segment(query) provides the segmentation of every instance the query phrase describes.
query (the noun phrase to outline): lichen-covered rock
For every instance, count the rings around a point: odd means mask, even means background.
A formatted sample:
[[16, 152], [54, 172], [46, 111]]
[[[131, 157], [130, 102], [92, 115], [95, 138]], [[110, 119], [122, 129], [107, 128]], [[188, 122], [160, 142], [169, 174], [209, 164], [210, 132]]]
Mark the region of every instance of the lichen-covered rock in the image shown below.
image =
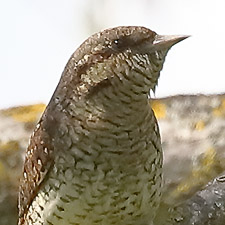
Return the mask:
[[38, 119], [43, 111], [45, 107], [43, 104], [37, 104], [37, 105], [17, 107], [12, 108], [0, 111], [0, 225], [15, 225], [17, 222], [17, 203], [18, 187], [19, 177], [21, 176], [25, 150], [28, 144], [28, 140]]
[[162, 203], [158, 214], [155, 223], [157, 225], [216, 225], [225, 225], [225, 177], [224, 175], [217, 178], [210, 182], [201, 190], [197, 192], [190, 198], [185, 201], [181, 204], [177, 206], [167, 205]]
[[165, 181], [163, 198], [158, 213], [155, 224], [160, 225], [168, 225], [172, 224], [189, 225], [187, 224], [200, 225], [225, 224], [225, 191], [223, 191], [225, 187], [224, 179], [219, 177], [211, 183], [209, 182], [225, 171], [225, 94], [219, 95], [206, 96], [202, 95], [196, 96], [177, 96], [156, 100], [153, 105], [160, 124], [163, 147], [164, 155], [164, 181]]
[[[153, 100], [151, 103], [159, 122], [162, 139], [164, 155], [164, 192], [162, 200], [155, 223], [157, 225], [176, 225], [174, 224], [186, 225], [190, 224], [197, 225], [203, 224], [210, 225], [216, 224], [220, 225], [224, 224], [225, 218], [224, 212], [225, 210], [225, 182], [223, 176], [212, 181], [215, 177], [219, 176], [225, 169], [225, 94], [220, 95], [204, 96], [205, 95], [193, 96], [176, 96], [160, 99]], [[35, 105], [16, 107], [0, 111], [0, 225], [15, 225], [17, 220], [17, 198], [19, 178], [21, 174], [23, 161], [25, 150], [28, 144], [28, 140], [38, 119], [45, 108], [44, 103]]]
[[[153, 103], [153, 107], [157, 102], [160, 115], [158, 118], [161, 130], [162, 141], [164, 154], [164, 163], [165, 195], [164, 201], [168, 203], [177, 203], [184, 200], [189, 197], [225, 170], [225, 94], [219, 95], [206, 96], [202, 95], [196, 96], [178, 96], [157, 100]], [[156, 115], [158, 115], [157, 108], [156, 106]]]

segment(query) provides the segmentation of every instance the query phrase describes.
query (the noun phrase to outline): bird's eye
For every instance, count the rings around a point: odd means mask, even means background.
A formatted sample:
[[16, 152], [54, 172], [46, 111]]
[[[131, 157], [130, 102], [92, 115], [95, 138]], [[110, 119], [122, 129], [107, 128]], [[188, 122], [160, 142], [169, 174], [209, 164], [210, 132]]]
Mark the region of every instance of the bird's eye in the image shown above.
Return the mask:
[[111, 48], [116, 51], [123, 51], [128, 48], [132, 45], [132, 41], [128, 38], [130, 37], [119, 37], [119, 38], [112, 40], [111, 44]]
[[120, 39], [116, 39], [112, 41], [112, 48], [116, 50], [121, 50], [124, 46], [124, 41]]
[[112, 42], [116, 45], [120, 44], [119, 43], [119, 39], [116, 39]]

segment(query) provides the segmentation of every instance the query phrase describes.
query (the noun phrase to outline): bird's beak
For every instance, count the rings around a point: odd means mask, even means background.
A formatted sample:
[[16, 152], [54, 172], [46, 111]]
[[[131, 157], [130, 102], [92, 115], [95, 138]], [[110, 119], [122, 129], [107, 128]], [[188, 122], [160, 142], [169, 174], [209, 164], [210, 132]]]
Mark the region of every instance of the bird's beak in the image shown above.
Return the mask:
[[155, 37], [154, 41], [153, 42], [153, 46], [157, 49], [164, 49], [164, 48], [168, 49], [179, 42], [191, 36], [187, 35], [158, 35], [158, 33]]

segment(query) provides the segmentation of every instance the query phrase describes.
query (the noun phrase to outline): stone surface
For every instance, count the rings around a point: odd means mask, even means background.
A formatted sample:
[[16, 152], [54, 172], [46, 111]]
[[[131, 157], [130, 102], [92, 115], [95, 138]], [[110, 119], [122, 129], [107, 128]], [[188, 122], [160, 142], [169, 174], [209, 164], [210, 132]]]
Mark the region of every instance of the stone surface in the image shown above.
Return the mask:
[[[164, 181], [165, 181], [163, 198], [158, 213], [155, 224], [159, 225], [182, 224], [180, 225], [192, 224], [197, 225], [204, 224], [208, 225], [217, 224], [222, 224], [225, 219], [224, 210], [225, 212], [225, 179], [221, 175], [225, 170], [225, 94], [220, 95], [204, 96], [205, 95], [193, 96], [175, 96], [162, 99], [157, 99], [152, 102], [152, 106], [159, 121], [161, 132], [164, 154]], [[24, 154], [28, 144], [28, 140], [38, 119], [45, 107], [42, 103], [36, 105], [16, 107], [0, 111], [0, 225], [12, 225], [16, 224], [17, 218], [17, 202], [18, 182], [21, 174]]]
[[195, 193], [193, 196], [177, 206], [164, 204], [162, 201], [162, 203], [156, 219], [155, 224], [160, 225], [177, 225], [175, 224], [184, 225], [216, 225], [223, 225], [225, 220], [225, 175], [220, 176], [207, 184], [203, 189]]

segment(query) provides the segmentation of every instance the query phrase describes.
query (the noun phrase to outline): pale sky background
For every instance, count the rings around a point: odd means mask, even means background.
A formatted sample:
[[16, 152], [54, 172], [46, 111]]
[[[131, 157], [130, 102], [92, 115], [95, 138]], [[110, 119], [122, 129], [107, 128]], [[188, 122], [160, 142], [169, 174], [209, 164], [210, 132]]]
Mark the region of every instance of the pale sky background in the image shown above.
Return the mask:
[[225, 92], [225, 5], [225, 0], [123, 0], [39, 0], [0, 0], [0, 108], [42, 102], [47, 104], [58, 82], [62, 72], [70, 56], [83, 41], [93, 33], [103, 29], [120, 25], [138, 25], [145, 26], [161, 34], [183, 34], [192, 35], [192, 37], [176, 45], [168, 54], [155, 96], [160, 97], [178, 94], [196, 94], [200, 93], [209, 94]]

